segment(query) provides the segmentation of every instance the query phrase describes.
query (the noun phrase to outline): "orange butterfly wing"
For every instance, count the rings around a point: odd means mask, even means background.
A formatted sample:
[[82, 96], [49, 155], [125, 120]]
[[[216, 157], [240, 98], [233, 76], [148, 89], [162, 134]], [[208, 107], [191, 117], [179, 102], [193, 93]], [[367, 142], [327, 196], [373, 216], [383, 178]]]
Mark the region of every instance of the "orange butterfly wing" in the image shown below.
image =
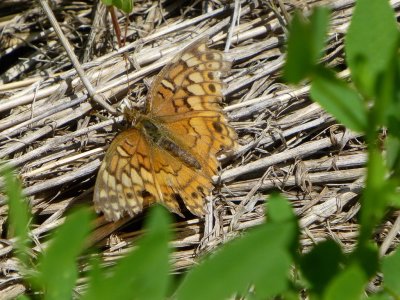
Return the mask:
[[222, 149], [228, 150], [236, 147], [236, 133], [228, 124], [225, 116], [222, 112], [220, 104], [223, 98], [222, 91], [222, 83], [220, 79], [221, 74], [229, 70], [230, 64], [224, 60], [222, 53], [216, 50], [212, 50], [207, 47], [205, 38], [199, 42], [190, 46], [179, 56], [175, 57], [170, 68], [165, 68], [156, 79], [148, 96], [149, 114], [164, 125], [182, 145], [191, 150], [193, 154], [206, 170], [207, 174], [211, 176], [216, 174], [218, 163], [215, 156]]
[[[236, 144], [236, 133], [228, 124], [220, 106], [222, 99], [222, 84], [219, 76], [230, 67], [224, 60], [221, 52], [208, 49], [203, 40], [187, 48], [162, 70], [155, 80], [149, 93], [146, 113], [135, 127], [123, 132], [112, 142], [101, 165], [95, 187], [94, 198], [96, 210], [103, 211], [107, 219], [117, 220], [126, 212], [130, 215], [134, 215], [151, 203], [160, 202], [174, 212], [180, 214], [177, 197], [181, 197], [186, 207], [194, 214], [200, 216], [204, 214], [203, 197], [209, 194], [213, 186], [210, 178], [217, 173], [218, 163], [216, 156], [220, 151], [234, 148]], [[148, 134], [146, 127], [149, 122], [152, 134]]]
[[141, 211], [146, 203], [146, 198], [147, 194], [142, 191], [154, 189], [154, 179], [150, 172], [151, 164], [150, 159], [147, 154], [148, 146], [140, 131], [135, 128], [131, 128], [120, 133], [113, 141], [107, 151], [99, 170], [94, 191], [94, 202], [96, 211], [103, 211], [106, 219], [115, 221], [121, 218], [125, 212], [133, 216]]

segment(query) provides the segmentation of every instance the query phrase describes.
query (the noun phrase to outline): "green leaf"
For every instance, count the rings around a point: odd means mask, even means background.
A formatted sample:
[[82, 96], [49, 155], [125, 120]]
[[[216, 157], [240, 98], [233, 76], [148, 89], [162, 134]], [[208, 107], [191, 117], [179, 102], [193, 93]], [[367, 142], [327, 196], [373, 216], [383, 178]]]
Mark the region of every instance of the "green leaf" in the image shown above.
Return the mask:
[[369, 239], [373, 229], [383, 217], [386, 211], [388, 205], [392, 197], [395, 193], [396, 184], [391, 180], [386, 178], [387, 171], [383, 159], [379, 150], [374, 150], [370, 149], [368, 159], [367, 172], [366, 187], [362, 196], [362, 202], [360, 216], [361, 230], [359, 238], [361, 244]]
[[364, 288], [368, 281], [363, 272], [361, 268], [357, 264], [353, 264], [347, 268], [347, 269], [340, 273], [331, 281], [331, 283], [326, 290], [322, 299], [327, 300], [338, 300], [336, 299], [345, 300], [349, 300], [360, 299], [364, 291]]
[[84, 248], [84, 244], [90, 232], [92, 215], [90, 210], [86, 208], [76, 211], [67, 217], [64, 223], [56, 231], [48, 247], [39, 260], [38, 267], [39, 274], [33, 279], [33, 283], [44, 289], [45, 299], [71, 299], [74, 286], [78, 277], [77, 260], [78, 256]]
[[[389, 133], [398, 139], [400, 139], [400, 116], [398, 112], [400, 111], [400, 85], [397, 83], [400, 82], [400, 55], [396, 53], [393, 59], [393, 63], [387, 69], [379, 78], [377, 86], [377, 91], [378, 95], [376, 98], [380, 100], [375, 101], [376, 110], [373, 112], [378, 115], [374, 117], [379, 121], [378, 125], [387, 127]], [[400, 169], [394, 169], [394, 171], [398, 173]]]
[[290, 290], [288, 289], [280, 295], [280, 298], [277, 297], [276, 299], [294, 300], [298, 300], [299, 298], [299, 291], [294, 289]]
[[8, 200], [9, 212], [9, 222], [11, 231], [17, 239], [15, 246], [17, 256], [26, 267], [29, 262], [28, 250], [30, 242], [29, 234], [29, 223], [31, 218], [29, 205], [24, 197], [23, 197], [20, 183], [12, 172], [13, 171], [4, 164], [2, 166], [1, 176], [4, 178], [5, 185], [4, 190]]
[[235, 240], [224, 246], [214, 255], [210, 257], [189, 272], [177, 291], [176, 298], [181, 300], [186, 299], [226, 299], [236, 292], [245, 291], [250, 285], [255, 283], [255, 292], [263, 298], [270, 297], [286, 290], [288, 285], [288, 273], [292, 259], [290, 251], [297, 238], [297, 224], [293, 215], [284, 221], [282, 217], [291, 215], [286, 210], [291, 208], [281, 203], [282, 199], [278, 198], [272, 200], [271, 218], [277, 223], [265, 224], [249, 232], [242, 237]]
[[300, 262], [302, 272], [311, 284], [312, 292], [314, 292], [321, 296], [325, 289], [333, 278], [339, 273], [340, 267], [344, 260], [344, 256], [339, 246], [333, 240], [327, 240], [316, 245], [310, 252], [303, 256]]
[[314, 10], [309, 22], [298, 12], [296, 12], [291, 23], [288, 41], [287, 61], [284, 68], [284, 76], [286, 80], [292, 83], [297, 83], [310, 74], [320, 58], [325, 43], [326, 33], [329, 17], [329, 11], [327, 8], [319, 7]]
[[345, 42], [346, 61], [350, 68], [353, 80], [359, 88], [367, 96], [372, 97], [375, 93], [375, 85], [379, 76], [388, 68], [397, 49], [398, 37], [398, 33], [396, 21], [393, 10], [388, 1], [357, 1]]
[[397, 113], [400, 109], [400, 101], [397, 102], [399, 103], [393, 103], [393, 107], [389, 109], [385, 112], [388, 114], [388, 122], [387, 120], [389, 134], [396, 138], [400, 141], [400, 117]]
[[[263, 268], [263, 271], [259, 277], [254, 280], [256, 293], [259, 297], [259, 299], [265, 299], [281, 293], [287, 290], [289, 286], [288, 279], [288, 274], [293, 260], [290, 253], [287, 249], [283, 249], [278, 247], [271, 247], [265, 255], [268, 255], [268, 258], [262, 258], [269, 261], [266, 263], [264, 269], [262, 264], [253, 266], [257, 268]], [[275, 276], [271, 276], [272, 273]]]
[[387, 256], [382, 259], [382, 270], [384, 277], [384, 286], [392, 292], [398, 295], [400, 295], [400, 248], [399, 248], [391, 254]]
[[121, 299], [165, 299], [166, 297], [170, 279], [168, 274], [169, 270], [169, 247], [168, 243], [170, 239], [169, 227], [170, 225], [169, 215], [162, 206], [154, 206], [152, 210], [145, 228], [147, 231], [140, 240], [136, 249], [120, 260], [116, 266], [109, 273], [102, 277], [95, 271], [91, 279], [93, 282], [89, 284], [89, 289], [83, 299]]
[[293, 213], [292, 209], [290, 205], [281, 195], [277, 194], [271, 194], [267, 203], [267, 217], [269, 222], [272, 223], [284, 223], [291, 222], [293, 221], [295, 217]]
[[284, 68], [284, 78], [289, 82], [293, 83], [297, 83], [303, 79], [311, 72], [313, 64], [310, 54], [311, 50], [311, 43], [310, 38], [308, 34], [308, 27], [305, 22], [302, 16], [299, 12], [296, 12], [291, 23], [290, 28], [288, 40], [287, 59]]
[[368, 296], [367, 300], [393, 300], [393, 297], [386, 293], [383, 292], [381, 293]]
[[371, 278], [378, 272], [379, 268], [379, 256], [378, 249], [375, 243], [374, 243], [369, 240], [360, 240], [355, 251], [351, 253], [350, 257], [350, 261], [359, 265], [364, 273], [366, 278]]
[[385, 141], [386, 157], [387, 164], [389, 169], [394, 171], [396, 175], [400, 177], [400, 139], [397, 137], [390, 135], [388, 135]]
[[[396, 185], [399, 186], [400, 184], [400, 140], [397, 136], [393, 136], [393, 135], [389, 133], [385, 141], [386, 157], [386, 163], [388, 167], [388, 170], [391, 174], [391, 179], [396, 182]], [[390, 197], [390, 205], [395, 207], [400, 208], [400, 196], [398, 192], [394, 192]]]
[[106, 5], [110, 6], [112, 5], [125, 12], [125, 13], [129, 13], [132, 11], [133, 7], [133, 0], [102, 0], [102, 2]]
[[396, 192], [394, 193], [388, 197], [389, 199], [389, 204], [390, 206], [398, 209], [399, 207], [400, 209], [400, 193], [398, 192]]
[[316, 72], [312, 85], [310, 93], [312, 99], [317, 102], [327, 111], [343, 124], [353, 130], [359, 132], [365, 132], [367, 125], [367, 112], [365, 104], [358, 93], [342, 81], [335, 77], [333, 73], [320, 67]]
[[[83, 296], [82, 299], [94, 299], [95, 296], [94, 291], [99, 291], [103, 289], [103, 283], [105, 279], [106, 270], [102, 270], [100, 264], [100, 260], [99, 256], [94, 256], [90, 261], [89, 263], [90, 269], [88, 273], [88, 286], [87, 290]], [[102, 299], [100, 295], [98, 299]]]
[[[397, 94], [399, 90], [398, 83], [400, 78], [395, 60], [395, 57], [393, 57], [393, 62], [386, 68], [384, 72], [380, 73], [376, 80], [375, 89], [376, 99], [375, 97], [374, 105], [371, 112], [375, 126], [384, 126], [389, 127], [389, 131], [400, 128], [399, 122], [400, 118], [398, 112], [400, 108], [398, 96]], [[395, 134], [399, 135], [398, 131]], [[396, 120], [396, 123], [392, 122]], [[395, 128], [391, 127], [395, 126]]]
[[326, 7], [316, 7], [313, 12], [310, 18], [311, 26], [309, 34], [311, 37], [311, 52], [310, 54], [314, 65], [317, 64], [323, 53], [324, 47], [326, 40], [326, 36], [329, 20], [329, 16], [330, 10]]

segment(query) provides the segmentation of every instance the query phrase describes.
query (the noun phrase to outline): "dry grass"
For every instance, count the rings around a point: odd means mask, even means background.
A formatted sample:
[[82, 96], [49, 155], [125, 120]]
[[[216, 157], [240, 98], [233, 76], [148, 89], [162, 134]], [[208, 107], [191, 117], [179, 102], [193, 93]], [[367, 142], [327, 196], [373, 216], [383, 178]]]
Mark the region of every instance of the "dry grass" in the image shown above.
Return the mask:
[[[208, 214], [204, 221], [188, 214], [186, 219], [176, 219], [173, 260], [175, 271], [188, 268], [202, 255], [245, 230], [264, 222], [264, 203], [272, 190], [279, 190], [290, 200], [298, 216], [302, 232], [301, 245], [304, 251], [316, 243], [331, 237], [339, 242], [346, 252], [354, 248], [359, 228], [355, 218], [360, 206], [358, 200], [363, 184], [363, 175], [366, 161], [365, 146], [362, 136], [349, 131], [309, 99], [307, 84], [299, 87], [288, 86], [281, 79], [288, 20], [296, 7], [307, 15], [314, 5], [328, 4], [333, 10], [324, 63], [341, 71], [340, 76], [349, 77], [344, 61], [343, 41], [355, 1], [241, 1], [239, 10], [234, 10], [234, 3], [224, 5], [219, 1], [136, 1], [127, 32], [127, 45], [118, 50], [106, 11], [102, 5], [95, 7], [91, 1], [59, 1], [52, 7], [63, 30], [83, 65], [87, 77], [101, 95], [119, 111], [128, 102], [142, 105], [151, 79], [178, 49], [204, 35], [210, 36], [210, 47], [221, 49], [229, 47], [226, 57], [235, 63], [227, 78], [225, 110], [238, 133], [241, 146], [232, 158], [223, 158], [223, 168], [208, 206]], [[107, 145], [121, 128], [122, 117], [114, 117], [90, 99], [46, 17], [37, 4], [27, 0], [5, 0], [0, 3], [0, 118], [0, 157], [16, 166], [34, 213], [32, 236], [36, 242], [35, 253], [44, 247], [49, 232], [63, 222], [65, 215], [71, 207], [81, 203], [91, 204], [95, 176]], [[143, 215], [130, 221], [124, 220], [117, 223], [107, 223], [100, 217], [96, 220], [97, 228], [91, 240], [100, 248], [105, 266], [112, 264], [132, 247], [140, 233]], [[3, 231], [0, 249], [2, 275], [0, 279], [0, 299], [9, 298], [25, 291], [12, 250], [12, 243]], [[377, 231], [374, 237], [383, 254], [400, 242], [398, 236], [389, 233], [399, 213], [393, 213]], [[7, 208], [0, 194], [0, 224], [7, 222]], [[392, 1], [393, 7], [399, 12], [400, 1]], [[235, 11], [238, 15], [235, 25], [231, 26]], [[125, 19], [120, 15], [120, 24], [124, 29]], [[122, 55], [128, 53], [129, 61]]]

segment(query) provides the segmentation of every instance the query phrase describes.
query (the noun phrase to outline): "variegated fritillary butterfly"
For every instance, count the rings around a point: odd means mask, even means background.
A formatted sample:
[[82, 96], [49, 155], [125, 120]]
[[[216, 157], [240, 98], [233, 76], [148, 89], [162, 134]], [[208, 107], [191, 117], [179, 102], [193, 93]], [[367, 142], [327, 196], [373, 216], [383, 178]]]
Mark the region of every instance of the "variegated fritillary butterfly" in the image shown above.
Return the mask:
[[156, 78], [147, 97], [147, 106], [144, 114], [134, 111], [129, 112], [135, 126], [120, 133], [112, 142], [99, 169], [94, 192], [94, 203], [97, 212], [102, 211], [107, 219], [115, 221], [127, 213], [131, 216], [141, 212], [143, 208], [153, 203], [161, 203], [174, 213], [180, 214], [178, 196], [193, 215], [202, 216], [205, 212], [203, 198], [208, 195], [213, 187], [211, 177], [217, 173], [218, 162], [216, 156], [220, 151], [232, 149], [236, 146], [236, 133], [228, 124], [220, 106], [223, 97], [220, 75], [229, 69], [230, 64], [224, 60], [221, 51], [208, 49], [205, 38], [199, 42], [191, 45], [173, 59], [171, 63], [164, 68]]

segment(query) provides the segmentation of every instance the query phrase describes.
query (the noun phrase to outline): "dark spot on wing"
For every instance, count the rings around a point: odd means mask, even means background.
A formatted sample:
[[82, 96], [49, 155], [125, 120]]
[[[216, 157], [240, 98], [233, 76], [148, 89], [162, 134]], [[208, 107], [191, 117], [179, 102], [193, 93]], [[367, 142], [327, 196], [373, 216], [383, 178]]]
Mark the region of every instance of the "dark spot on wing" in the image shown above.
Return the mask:
[[146, 190], [142, 190], [141, 192], [141, 196], [144, 198], [151, 196], [151, 194]]
[[208, 86], [209, 90], [214, 93], [216, 92], [216, 88], [214, 84], [210, 83]]
[[197, 186], [197, 190], [204, 195], [205, 195], [205, 192], [203, 187], [201, 186]]
[[223, 129], [220, 124], [219, 122], [214, 121], [212, 124], [212, 125], [216, 132], [221, 133], [222, 133]]
[[206, 56], [207, 60], [213, 60], [214, 59], [214, 55], [211, 53], [207, 53]]

